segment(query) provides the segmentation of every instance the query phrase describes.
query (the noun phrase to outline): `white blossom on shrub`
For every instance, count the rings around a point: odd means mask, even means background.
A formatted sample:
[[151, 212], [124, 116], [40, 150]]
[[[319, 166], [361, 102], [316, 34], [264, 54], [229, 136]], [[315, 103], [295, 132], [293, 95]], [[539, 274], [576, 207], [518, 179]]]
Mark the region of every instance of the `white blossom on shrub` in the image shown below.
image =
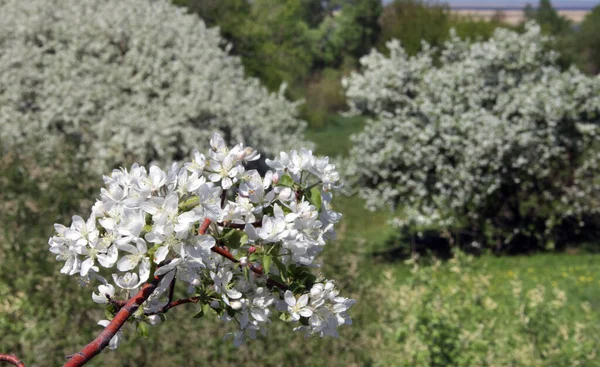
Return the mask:
[[388, 43], [389, 57], [375, 51], [361, 59], [362, 71], [351, 75], [344, 83], [352, 111], [372, 117], [363, 131], [354, 136], [347, 177], [371, 209], [387, 205], [407, 208], [406, 215], [428, 216], [441, 226], [469, 227], [487, 235], [489, 239], [508, 241], [517, 233], [551, 243], [547, 235], [566, 219], [578, 222], [587, 215], [598, 212], [599, 167], [600, 77], [587, 77], [574, 68], [562, 72], [555, 63], [556, 54], [548, 49], [548, 38], [540, 33], [540, 27], [530, 22], [523, 34], [499, 28], [490, 40], [470, 43], [453, 35], [440, 52], [425, 45], [417, 56], [408, 56], [397, 40]]
[[302, 140], [305, 123], [296, 117], [296, 104], [285, 100], [282, 90], [272, 95], [255, 78], [245, 78], [240, 59], [227, 54], [228, 47], [216, 29], [207, 29], [203, 21], [166, 1], [128, 0], [34, 0], [30, 1], [0, 0], [0, 144], [4, 150], [22, 147], [46, 151], [50, 155], [66, 143], [73, 145], [79, 159], [95, 174], [132, 162], [168, 161], [188, 156], [192, 149], [207, 141], [213, 132], [220, 132], [227, 141], [253, 144], [271, 154], [290, 147], [311, 146]]
[[[70, 226], [55, 224], [56, 235], [49, 239], [49, 249], [64, 265], [61, 272], [88, 282], [100, 283], [92, 294], [94, 302], [107, 305], [109, 311], [115, 313], [123, 304], [118, 302], [135, 293], [155, 276], [163, 276], [156, 289], [133, 316], [138, 324], [155, 325], [172, 304], [172, 286], [175, 279], [185, 284], [193, 302], [202, 305], [201, 314], [213, 312], [225, 321], [234, 321], [238, 328], [231, 334], [236, 345], [241, 344], [245, 337], [255, 338], [258, 332], [265, 334], [273, 316], [298, 324], [294, 329], [321, 336], [337, 336], [337, 327], [352, 323], [347, 311], [356, 301], [340, 296], [333, 281], [314, 276], [309, 269], [320, 266], [314, 261], [329, 239], [335, 237], [334, 226], [342, 217], [331, 208], [332, 194], [330, 188], [339, 186], [336, 168], [324, 158], [314, 156], [310, 150], [282, 152], [279, 159], [265, 161], [273, 168], [262, 175], [255, 170], [246, 170], [246, 164], [259, 158], [256, 151], [241, 144], [228, 148], [220, 135], [215, 134], [210, 141], [211, 148], [206, 156], [195, 150], [192, 163], [173, 164], [166, 172], [153, 165], [148, 169], [135, 164], [129, 170], [122, 168], [103, 178], [105, 185], [87, 220], [75, 215]], [[109, 347], [115, 348], [118, 340], [113, 338]], [[104, 327], [109, 321], [99, 321]]]

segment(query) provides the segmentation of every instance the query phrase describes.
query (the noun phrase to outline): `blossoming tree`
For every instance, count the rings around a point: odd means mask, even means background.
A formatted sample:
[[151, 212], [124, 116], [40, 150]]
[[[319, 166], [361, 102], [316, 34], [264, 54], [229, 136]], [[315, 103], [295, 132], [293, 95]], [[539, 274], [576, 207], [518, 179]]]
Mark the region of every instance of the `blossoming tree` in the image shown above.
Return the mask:
[[552, 247], [558, 239], [557, 229], [563, 226], [579, 227], [598, 214], [599, 167], [600, 77], [587, 77], [574, 68], [562, 72], [556, 65], [556, 54], [548, 49], [549, 39], [541, 34], [540, 27], [530, 22], [523, 34], [499, 28], [490, 40], [471, 43], [453, 36], [439, 53], [425, 44], [422, 51], [414, 56], [408, 56], [397, 40], [389, 43], [389, 58], [375, 51], [361, 60], [363, 72], [353, 74], [343, 82], [353, 111], [372, 117], [363, 131], [355, 136], [349, 164], [348, 178], [370, 208], [388, 206], [405, 208], [405, 215], [396, 223], [468, 229], [478, 240], [498, 247], [508, 243]]
[[50, 161], [67, 146], [72, 148], [79, 164], [85, 165], [87, 172], [97, 175], [124, 164], [179, 161], [209, 139], [213, 132], [220, 132], [225, 140], [232, 143], [243, 142], [254, 146], [271, 155], [288, 148], [311, 147], [310, 143], [303, 141], [304, 122], [296, 118], [296, 104], [286, 100], [282, 92], [272, 95], [254, 78], [245, 78], [240, 60], [228, 54], [229, 47], [220, 36], [218, 29], [207, 29], [203, 21], [166, 1], [128, 0], [96, 1], [92, 0], [32, 1], [4, 0], [0, 2], [0, 122], [0, 146], [3, 151], [27, 152], [33, 149], [48, 156]]
[[[79, 352], [70, 356], [65, 366], [81, 366], [107, 347], [116, 349], [122, 337], [122, 326], [129, 320], [145, 333], [148, 326], [160, 323], [171, 308], [189, 303], [198, 304], [196, 318], [210, 313], [237, 325], [237, 331], [228, 334], [236, 346], [260, 333], [266, 334], [273, 315], [296, 325], [294, 329], [310, 335], [337, 336], [337, 327], [352, 323], [347, 311], [355, 301], [341, 296], [333, 281], [312, 275], [310, 269], [316, 267], [315, 259], [328, 240], [335, 237], [334, 225], [341, 219], [341, 214], [332, 209], [332, 190], [339, 187], [339, 175], [327, 157], [316, 157], [308, 150], [281, 152], [278, 158], [265, 161], [271, 169], [262, 174], [255, 170], [246, 170], [246, 165], [260, 157], [257, 151], [240, 143], [229, 149], [223, 138], [216, 133], [210, 140], [210, 150], [207, 155], [194, 151], [192, 160], [182, 165], [175, 163], [165, 171], [154, 165], [147, 169], [134, 163], [130, 170], [122, 168], [103, 178], [105, 185], [87, 220], [75, 215], [70, 226], [55, 224], [56, 235], [49, 239], [49, 249], [64, 265], [60, 272], [76, 277], [84, 284], [95, 283], [98, 290], [91, 295], [95, 303], [104, 304], [111, 318], [97, 322], [105, 328], [98, 337]], [[182, 283], [190, 296], [174, 300], [175, 283]], [[19, 365], [24, 365], [14, 356], [0, 355], [0, 359]]]

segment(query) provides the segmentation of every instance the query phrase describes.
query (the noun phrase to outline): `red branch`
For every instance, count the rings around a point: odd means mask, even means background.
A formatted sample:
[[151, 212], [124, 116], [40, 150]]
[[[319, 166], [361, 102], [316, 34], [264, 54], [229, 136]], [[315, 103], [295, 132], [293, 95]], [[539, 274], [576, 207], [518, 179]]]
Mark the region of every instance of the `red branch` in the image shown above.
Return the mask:
[[181, 299], [170, 302], [156, 311], [155, 312], [145, 313], [145, 315], [153, 315], [163, 313], [165, 313], [170, 309], [177, 306], [184, 304], [193, 303], [197, 303], [200, 299], [200, 297], [191, 297], [189, 298]]
[[[237, 259], [228, 251], [224, 247], [214, 246], [210, 250], [222, 256], [235, 263], [239, 263], [239, 260]], [[288, 290], [287, 286], [281, 283], [267, 277], [267, 285], [271, 287], [277, 287], [283, 290]], [[251, 271], [258, 275], [264, 275], [263, 269], [250, 265], [249, 267]]]
[[[200, 299], [200, 297], [189, 297], [191, 298], [186, 298], [168, 302], [168, 303], [160, 308], [156, 311], [150, 312], [145, 312], [144, 315], [148, 316], [162, 313], [166, 313], [169, 309], [183, 304], [192, 303], [197, 303]], [[112, 304], [119, 310], [126, 305], [127, 301], [125, 300], [115, 300], [111, 299], [110, 302]]]
[[26, 365], [18, 358], [14, 355], [10, 354], [0, 354], [0, 362], [5, 362], [13, 365], [19, 367], [26, 367]]
[[[218, 246], [213, 246], [210, 250], [222, 256], [235, 263], [239, 263], [239, 260], [234, 257], [226, 248]], [[267, 277], [267, 285], [271, 287], [277, 287], [283, 290], [288, 290], [287, 286], [281, 283], [271, 279]], [[220, 226], [232, 228], [237, 228], [242, 229], [246, 226], [244, 225], [226, 222], [222, 223], [216, 223]], [[199, 234], [204, 234], [211, 222], [209, 219], [205, 219], [199, 229]], [[264, 275], [264, 273], [261, 269], [251, 265], [249, 267], [251, 271], [258, 275]], [[256, 222], [254, 223], [250, 223], [254, 226], [260, 226], [261, 222]]]
[[155, 276], [151, 283], [146, 283], [138, 293], [127, 301], [127, 303], [119, 310], [115, 316], [100, 334], [97, 338], [87, 345], [80, 351], [70, 356], [69, 360], [63, 367], [71, 367], [82, 366], [103, 350], [108, 345], [110, 341], [130, 317], [134, 314], [141, 304], [147, 300], [149, 296], [153, 293], [164, 274], [159, 276]]
[[[64, 367], [77, 367], [82, 366], [103, 350], [128, 319], [133, 315], [142, 303], [146, 301], [156, 288], [161, 280], [167, 274], [163, 274], [158, 276], [154, 276], [152, 281], [145, 284], [139, 292], [128, 300], [119, 310], [115, 316], [100, 334], [97, 338], [87, 345], [80, 351], [70, 356], [69, 362], [65, 363]], [[211, 222], [207, 219], [203, 223], [198, 230], [199, 234], [204, 234], [208, 228]], [[166, 306], [179, 302], [178, 304], [191, 303], [181, 300], [179, 301], [171, 302]], [[114, 301], [116, 305], [120, 301]], [[176, 304], [168, 308], [176, 306]]]

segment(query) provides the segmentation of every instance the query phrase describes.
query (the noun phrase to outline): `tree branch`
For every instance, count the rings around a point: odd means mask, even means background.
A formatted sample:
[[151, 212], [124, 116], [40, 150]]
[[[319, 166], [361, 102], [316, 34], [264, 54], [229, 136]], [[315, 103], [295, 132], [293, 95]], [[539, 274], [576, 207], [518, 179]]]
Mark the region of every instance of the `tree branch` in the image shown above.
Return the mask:
[[193, 303], [197, 303], [200, 299], [200, 297], [190, 297], [188, 298], [181, 299], [174, 301], [172, 301], [167, 304], [156, 311], [154, 312], [149, 312], [144, 314], [148, 316], [163, 313], [165, 313], [170, 309], [177, 306], [184, 304]]
[[[222, 256], [235, 263], [239, 263], [239, 260], [234, 257], [229, 251], [222, 247], [218, 246], [214, 246], [210, 250]], [[271, 287], [275, 287], [279, 288], [283, 290], [287, 290], [288, 288], [286, 285], [271, 279], [267, 277], [267, 285]], [[262, 269], [256, 267], [250, 264], [249, 269], [258, 275], [265, 275]]]
[[[136, 312], [140, 305], [146, 301], [154, 291], [166, 273], [158, 276], [154, 276], [151, 282], [145, 284], [139, 292], [128, 300], [119, 310], [115, 316], [100, 334], [99, 336], [87, 345], [80, 351], [72, 355], [64, 367], [77, 367], [82, 366], [102, 351], [108, 345], [110, 341], [130, 317]], [[198, 233], [202, 235], [206, 232], [210, 224], [210, 220], [206, 219], [199, 228]], [[169, 302], [167, 306], [177, 302], [169, 308], [173, 307], [179, 304], [190, 303], [181, 301]], [[122, 303], [119, 301], [111, 301], [118, 305]]]
[[103, 350], [108, 345], [110, 341], [125, 323], [137, 310], [142, 303], [146, 301], [156, 288], [160, 281], [164, 276], [164, 274], [153, 278], [152, 282], [146, 283], [138, 293], [127, 301], [125, 305], [119, 310], [115, 316], [100, 334], [99, 336], [87, 345], [80, 351], [72, 355], [64, 367], [76, 367], [84, 365]]
[[0, 354], [0, 362], [5, 362], [9, 364], [11, 364], [18, 367], [26, 367], [26, 365], [18, 358], [14, 355], [10, 354]]
[[[246, 225], [246, 224], [235, 223], [224, 221], [226, 222], [218, 222], [217, 225], [218, 225], [225, 228], [244, 229]], [[261, 221], [257, 221], [252, 223], [247, 223], [254, 227], [261, 227], [262, 223]]]

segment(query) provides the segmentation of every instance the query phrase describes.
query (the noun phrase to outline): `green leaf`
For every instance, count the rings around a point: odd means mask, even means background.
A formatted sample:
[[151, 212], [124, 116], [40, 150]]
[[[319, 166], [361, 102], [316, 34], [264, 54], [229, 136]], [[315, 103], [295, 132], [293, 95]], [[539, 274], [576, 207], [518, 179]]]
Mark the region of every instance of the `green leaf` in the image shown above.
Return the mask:
[[198, 319], [203, 317], [205, 313], [204, 310], [204, 308], [202, 307], [199, 312], [194, 315], [193, 318]]
[[143, 316], [144, 314], [144, 309], [143, 307], [139, 307], [133, 314], [134, 317], [139, 318]]
[[140, 334], [142, 337], [147, 338], [149, 334], [149, 327], [147, 323], [143, 322], [138, 322], [137, 326], [137, 330]]
[[116, 309], [114, 305], [108, 305], [105, 310], [105, 318], [110, 321], [113, 319], [116, 313]]
[[260, 255], [256, 252], [249, 255], [248, 260], [251, 262], [256, 262], [258, 259], [259, 261]]
[[294, 181], [290, 175], [286, 174], [282, 176], [281, 176], [277, 184], [277, 186], [281, 186], [292, 187], [294, 183]]
[[317, 211], [320, 211], [322, 202], [321, 193], [319, 188], [317, 187], [312, 187], [310, 191], [305, 194], [306, 197], [310, 203], [316, 207]]
[[268, 255], [264, 255], [262, 258], [262, 262], [263, 270], [265, 274], [269, 274], [272, 262], [272, 257]]
[[275, 257], [272, 258], [276, 266], [279, 271], [282, 280], [286, 280], [288, 278], [289, 274], [287, 267], [283, 264], [279, 258]]
[[187, 211], [195, 207], [199, 204], [199, 197], [197, 196], [193, 196], [188, 199], [182, 203], [179, 204], [178, 209], [182, 211], [183, 212]]
[[228, 247], [233, 249], [238, 248], [248, 242], [248, 238], [247, 234], [243, 231], [231, 228], [227, 228], [223, 230], [223, 235], [220, 239], [224, 245]]

